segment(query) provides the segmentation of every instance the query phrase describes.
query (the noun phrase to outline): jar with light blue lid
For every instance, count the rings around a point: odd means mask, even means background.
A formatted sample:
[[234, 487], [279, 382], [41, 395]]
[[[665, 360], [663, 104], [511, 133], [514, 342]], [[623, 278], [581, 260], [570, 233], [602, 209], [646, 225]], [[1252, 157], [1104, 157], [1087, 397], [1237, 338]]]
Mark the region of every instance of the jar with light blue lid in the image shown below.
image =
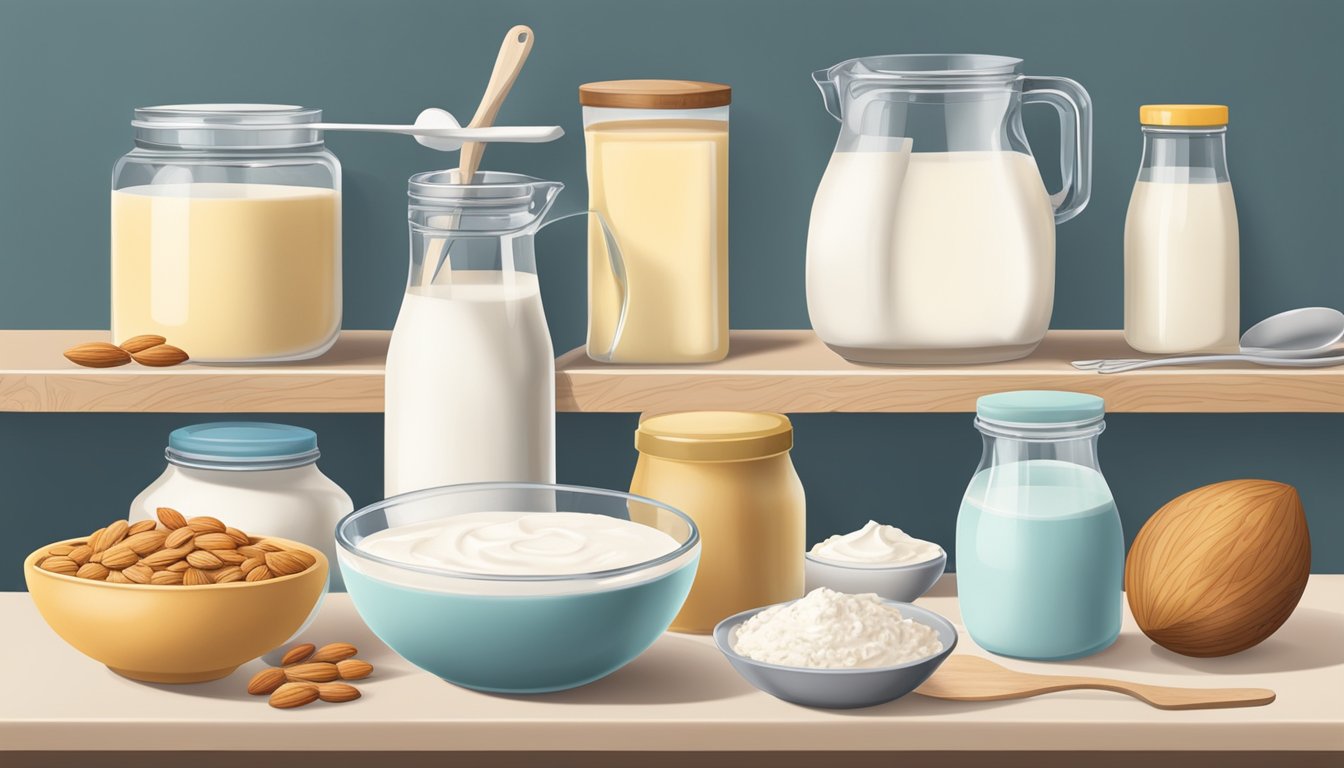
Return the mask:
[[1097, 441], [1104, 428], [1104, 400], [1093, 395], [1060, 391], [1014, 391], [979, 397], [975, 425], [983, 437], [983, 457], [964, 495], [957, 522], [955, 567], [962, 618], [973, 640], [988, 651], [1005, 656], [1043, 660], [1076, 658], [1102, 651], [1118, 638], [1122, 615], [1124, 544], [1119, 513], [1098, 462]]
[[316, 463], [320, 455], [316, 433], [303, 427], [263, 422], [213, 422], [182, 427], [170, 433], [165, 454], [167, 466], [163, 473], [132, 501], [129, 521], [153, 518], [158, 507], [172, 507], [187, 517], [212, 516], [253, 536], [270, 536], [298, 541], [322, 551], [328, 558], [333, 589], [343, 588], [336, 568], [334, 529], [340, 518], [354, 509], [350, 496], [319, 470]]

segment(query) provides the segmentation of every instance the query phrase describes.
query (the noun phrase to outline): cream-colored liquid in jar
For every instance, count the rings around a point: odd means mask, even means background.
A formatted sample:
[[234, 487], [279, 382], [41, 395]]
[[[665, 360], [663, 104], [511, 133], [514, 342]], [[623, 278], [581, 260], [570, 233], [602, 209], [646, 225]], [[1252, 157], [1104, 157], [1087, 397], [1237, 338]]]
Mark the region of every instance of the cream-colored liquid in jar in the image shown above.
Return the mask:
[[311, 187], [231, 183], [189, 183], [130, 187], [112, 191], [112, 333], [117, 341], [141, 334], [160, 334], [198, 361], [284, 360], [316, 356], [330, 346], [339, 330], [341, 310], [339, 195], [331, 190]]
[[582, 574], [616, 569], [651, 561], [676, 550], [680, 544], [671, 536], [653, 527], [600, 514], [567, 512], [536, 513], [480, 510], [380, 531], [359, 542], [358, 549], [399, 563], [440, 568], [469, 574], [552, 576]]
[[1239, 232], [1232, 187], [1228, 182], [1193, 183], [1161, 180], [1136, 182], [1131, 198], [1124, 233], [1125, 269], [1125, 337], [1130, 346], [1139, 351], [1158, 354], [1236, 351], [1239, 347]]
[[808, 231], [806, 279], [808, 308], [812, 325], [822, 340], [848, 358], [875, 362], [978, 362], [1027, 355], [1046, 333], [1053, 306], [1055, 229], [1052, 207], [1034, 160], [1026, 154], [999, 151], [933, 152], [837, 152], [832, 156], [815, 198]]
[[537, 277], [529, 273], [462, 269], [430, 287], [410, 287], [403, 300], [386, 360], [385, 447], [385, 492], [389, 495], [449, 484], [492, 481], [552, 483], [555, 479], [554, 450], [554, 354], [547, 329]]
[[589, 328], [587, 350], [590, 357], [602, 361], [636, 363], [685, 363], [721, 360], [728, 352], [728, 129], [727, 121], [695, 120], [634, 120], [599, 123], [585, 128], [590, 209], [599, 212], [613, 231], [624, 267], [613, 265], [599, 221], [591, 216], [589, 231]]

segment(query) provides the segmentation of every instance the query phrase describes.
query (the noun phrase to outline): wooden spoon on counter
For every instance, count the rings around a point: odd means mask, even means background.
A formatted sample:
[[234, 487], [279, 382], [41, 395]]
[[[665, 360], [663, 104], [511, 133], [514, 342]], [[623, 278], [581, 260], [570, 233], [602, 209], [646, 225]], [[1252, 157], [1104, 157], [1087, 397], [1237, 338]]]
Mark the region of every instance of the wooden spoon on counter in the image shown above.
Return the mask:
[[953, 654], [915, 692], [934, 698], [963, 701], [990, 701], [1025, 698], [1047, 693], [1079, 689], [1099, 689], [1127, 694], [1158, 708], [1172, 710], [1261, 706], [1273, 702], [1276, 694], [1269, 689], [1251, 688], [1189, 688], [1157, 686], [1103, 678], [1065, 675], [1042, 675], [1018, 672], [981, 657], [964, 654]]

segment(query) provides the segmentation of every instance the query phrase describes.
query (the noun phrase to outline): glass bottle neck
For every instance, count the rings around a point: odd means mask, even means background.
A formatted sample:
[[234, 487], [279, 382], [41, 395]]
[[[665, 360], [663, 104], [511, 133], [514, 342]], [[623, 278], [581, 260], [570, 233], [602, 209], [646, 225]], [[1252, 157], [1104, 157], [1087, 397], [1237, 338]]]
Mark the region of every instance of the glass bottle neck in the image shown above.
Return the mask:
[[1226, 126], [1199, 128], [1177, 128], [1142, 126], [1144, 142], [1139, 181], [1175, 183], [1220, 183], [1229, 181], [1226, 154]]
[[977, 419], [976, 426], [983, 436], [983, 451], [979, 470], [1023, 462], [1044, 461], [1058, 461], [1087, 467], [1100, 472], [1098, 453], [1098, 438], [1105, 428], [1105, 422], [1101, 419], [1079, 424], [1006, 425]]

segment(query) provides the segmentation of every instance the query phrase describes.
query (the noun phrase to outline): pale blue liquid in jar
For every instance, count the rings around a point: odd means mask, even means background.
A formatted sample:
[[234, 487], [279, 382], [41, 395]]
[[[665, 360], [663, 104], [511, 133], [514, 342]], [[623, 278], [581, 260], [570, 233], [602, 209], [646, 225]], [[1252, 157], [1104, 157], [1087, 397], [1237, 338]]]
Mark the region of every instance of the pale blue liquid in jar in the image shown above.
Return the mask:
[[977, 645], [1000, 655], [1036, 659], [1068, 659], [1094, 654], [1114, 643], [1121, 626], [1124, 544], [1119, 516], [1104, 477], [1092, 468], [1063, 461], [1039, 459], [995, 465], [976, 473], [969, 485], [958, 516], [956, 542], [956, 578], [963, 621]]

